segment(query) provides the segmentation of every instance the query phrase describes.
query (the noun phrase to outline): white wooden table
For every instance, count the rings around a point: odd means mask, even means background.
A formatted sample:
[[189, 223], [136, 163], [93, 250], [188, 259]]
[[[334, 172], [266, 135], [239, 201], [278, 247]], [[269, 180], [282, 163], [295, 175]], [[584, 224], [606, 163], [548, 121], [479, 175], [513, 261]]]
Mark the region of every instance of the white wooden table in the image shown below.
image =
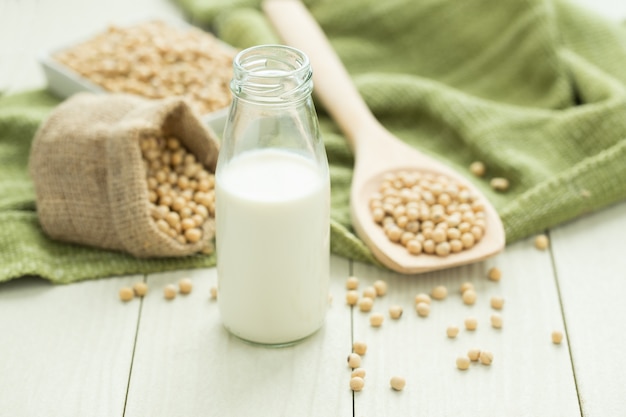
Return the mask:
[[[216, 282], [216, 271], [212, 269], [102, 279], [56, 287], [40, 279], [24, 278], [0, 285], [0, 417], [233, 416], [583, 416], [626, 416], [625, 302], [626, 286], [626, 203], [622, 203], [549, 231], [552, 246], [546, 251], [536, 250], [530, 238], [509, 246], [504, 253], [486, 262], [416, 277], [401, 276], [337, 257], [332, 259], [332, 299], [324, 328], [305, 342], [289, 348], [271, 349], [250, 346], [229, 335], [221, 326], [216, 302], [210, 299], [209, 290]], [[116, 19], [142, 15], [179, 16], [181, 12], [165, 0], [54, 0], [1, 0], [0, 5], [0, 89], [12, 91], [41, 86], [45, 81], [35, 61], [37, 51], [60, 45]], [[389, 283], [389, 294], [376, 300], [373, 310], [385, 313], [391, 304], [403, 305], [405, 313], [399, 321], [386, 320], [380, 329], [371, 328], [367, 314], [345, 305], [345, 279], [352, 274], [361, 278], [361, 288], [381, 278]], [[349, 389], [350, 372], [345, 361], [355, 339], [366, 341], [369, 347], [362, 364], [367, 371], [365, 390], [354, 394]], [[428, 292], [436, 285], [446, 285], [451, 293], [445, 301], [433, 301], [431, 316], [422, 319], [415, 314], [413, 297], [420, 292]], [[455, 359], [473, 346], [494, 352], [492, 366], [473, 364], [467, 372], [456, 369]], [[116, 295], [120, 287], [144, 280], [152, 290], [144, 299], [122, 304]], [[191, 294], [167, 302], [162, 296], [162, 286], [190, 276], [195, 286]], [[626, 3], [621, 0], [579, 0], [612, 17], [626, 16]], [[504, 296], [503, 329], [491, 329], [489, 298], [494, 295]], [[478, 303], [468, 307], [461, 302], [458, 289], [464, 281], [474, 282], [478, 293]], [[404, 376], [408, 382], [403, 392], [391, 391], [388, 380], [394, 375]], [[496, 265], [504, 272], [500, 283], [487, 280], [486, 270]], [[479, 319], [477, 331], [463, 331], [463, 319], [470, 315]], [[445, 329], [450, 323], [462, 327], [457, 339], [447, 339]], [[553, 345], [550, 334], [556, 328], [566, 333], [562, 345]]]

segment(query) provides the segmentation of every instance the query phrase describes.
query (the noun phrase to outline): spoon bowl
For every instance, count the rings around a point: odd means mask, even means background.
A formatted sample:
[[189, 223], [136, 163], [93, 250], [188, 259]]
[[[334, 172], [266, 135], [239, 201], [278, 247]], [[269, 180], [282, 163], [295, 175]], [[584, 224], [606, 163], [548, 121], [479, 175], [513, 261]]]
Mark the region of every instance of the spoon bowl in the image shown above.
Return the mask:
[[[499, 216], [494, 208], [471, 182], [443, 163], [420, 152], [401, 141], [383, 127], [373, 115], [353, 84], [349, 75], [318, 24], [299, 0], [264, 0], [263, 7], [265, 13], [281, 37], [287, 44], [300, 49], [308, 55], [313, 69], [314, 92], [345, 135], [355, 154], [355, 164], [350, 197], [350, 210], [352, 224], [357, 234], [382, 264], [398, 273], [413, 274], [447, 268], [480, 261], [496, 254], [504, 248], [505, 242], [504, 230]], [[374, 221], [369, 206], [371, 196], [378, 191], [385, 174], [401, 171], [416, 171], [446, 176], [451, 180], [464, 186], [484, 204], [485, 220], [485, 235], [472, 248], [445, 256], [426, 254], [413, 255], [408, 252], [405, 247], [388, 239], [382, 227]]]
[[[476, 262], [490, 257], [503, 249], [505, 240], [502, 224], [496, 210], [481, 196], [481, 200], [485, 205], [486, 234], [473, 248], [443, 257], [425, 254], [415, 255], [410, 254], [405, 247], [388, 239], [382, 227], [374, 221], [368, 203], [374, 193], [378, 192], [384, 176], [389, 173], [404, 171], [416, 171], [417, 166], [419, 172], [445, 176], [454, 181], [463, 184], [472, 194], [479, 195], [479, 191], [470, 183], [454, 171], [424, 155], [397, 139], [384, 129], [377, 133], [375, 151], [370, 144], [367, 151], [361, 149], [356, 162], [350, 197], [351, 204], [350, 209], [352, 223], [356, 232], [380, 262], [394, 271], [406, 274], [414, 274]], [[385, 156], [385, 163], [380, 163], [381, 155]]]

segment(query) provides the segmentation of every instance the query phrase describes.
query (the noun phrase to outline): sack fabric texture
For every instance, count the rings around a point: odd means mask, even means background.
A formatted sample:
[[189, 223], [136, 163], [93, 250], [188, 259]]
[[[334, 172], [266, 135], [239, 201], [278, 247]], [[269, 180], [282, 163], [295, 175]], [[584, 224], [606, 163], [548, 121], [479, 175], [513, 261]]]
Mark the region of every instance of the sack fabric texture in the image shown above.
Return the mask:
[[150, 213], [147, 180], [140, 145], [141, 139], [174, 136], [211, 172], [215, 171], [218, 152], [217, 141], [198, 115], [181, 99], [150, 100], [123, 94], [104, 95], [81, 93], [70, 98], [55, 109], [36, 134], [32, 145], [29, 166], [36, 193], [36, 206], [40, 225], [47, 235], [55, 240], [84, 244], [99, 248], [123, 251], [138, 257], [161, 257], [190, 255], [203, 250], [214, 236], [214, 219], [209, 217], [202, 227], [202, 240], [192, 244], [182, 244], [159, 230]]
[[[626, 28], [563, 0], [474, 0], [461, 2], [449, 0], [341, 0], [305, 0], [306, 5], [323, 28], [373, 113], [390, 131], [410, 145], [464, 173], [498, 208], [510, 243], [626, 198]], [[176, 258], [141, 259], [120, 253], [53, 241], [43, 234], [35, 210], [35, 192], [26, 168], [31, 141], [39, 125], [58, 102], [42, 90], [0, 98], [0, 281], [34, 273], [57, 283], [113, 275], [215, 265], [215, 257], [196, 255]], [[237, 47], [281, 42], [260, 10], [260, 0], [177, 0], [191, 21], [214, 30], [220, 38]], [[360, 261], [374, 262], [371, 254], [351, 229], [348, 204], [353, 155], [336, 127], [317, 106], [331, 169], [332, 209], [331, 249], [333, 253]], [[491, 177], [506, 177], [511, 183], [507, 193], [493, 192], [488, 183]], [[488, 174], [483, 178], [472, 177], [467, 167], [476, 159], [485, 162]]]

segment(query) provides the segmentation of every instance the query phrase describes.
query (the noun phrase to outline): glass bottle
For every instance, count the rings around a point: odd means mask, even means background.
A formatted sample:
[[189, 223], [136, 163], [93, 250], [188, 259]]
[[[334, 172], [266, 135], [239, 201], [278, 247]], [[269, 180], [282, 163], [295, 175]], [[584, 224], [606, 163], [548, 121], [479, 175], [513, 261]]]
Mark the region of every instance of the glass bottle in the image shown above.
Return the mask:
[[312, 73], [308, 57], [297, 49], [279, 45], [262, 45], [243, 50], [235, 57], [233, 78], [230, 85], [233, 98], [225, 128], [216, 170], [216, 238], [218, 285], [218, 304], [223, 325], [234, 335], [251, 342], [270, 345], [289, 345], [309, 336], [321, 327], [328, 307], [330, 218], [330, 179], [327, 159], [312, 98]]

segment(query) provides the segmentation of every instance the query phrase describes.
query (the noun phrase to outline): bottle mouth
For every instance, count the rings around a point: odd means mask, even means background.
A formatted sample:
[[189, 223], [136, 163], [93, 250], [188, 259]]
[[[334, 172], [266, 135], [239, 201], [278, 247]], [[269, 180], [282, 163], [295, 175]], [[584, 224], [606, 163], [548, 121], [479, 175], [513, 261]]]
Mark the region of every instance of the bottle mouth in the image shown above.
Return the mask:
[[231, 92], [240, 98], [269, 103], [280, 103], [297, 100], [310, 94], [313, 88], [312, 73], [308, 56], [298, 49], [282, 45], [260, 45], [243, 50], [236, 55], [233, 62], [233, 77], [230, 84]]

